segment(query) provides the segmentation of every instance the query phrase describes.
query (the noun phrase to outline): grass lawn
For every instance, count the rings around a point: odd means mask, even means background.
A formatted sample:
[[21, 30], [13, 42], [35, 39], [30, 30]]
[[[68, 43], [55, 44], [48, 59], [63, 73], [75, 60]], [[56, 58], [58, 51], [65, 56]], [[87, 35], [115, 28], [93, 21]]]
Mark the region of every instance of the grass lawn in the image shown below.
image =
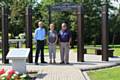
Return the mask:
[[88, 74], [91, 80], [120, 80], [120, 67], [114, 67], [112, 68], [107, 68], [105, 69], [92, 71], [88, 72]]
[[[45, 55], [49, 55], [47, 54], [49, 53], [48, 46], [45, 46], [45, 47], [44, 51]], [[34, 45], [33, 47], [33, 53], [35, 54], [36, 53], [36, 49]], [[56, 51], [56, 52], [60, 52], [59, 47], [60, 46], [55, 47], [57, 48]], [[2, 49], [0, 49], [0, 56], [2, 56]], [[15, 46], [11, 46], [10, 49], [15, 48]], [[25, 45], [23, 45], [22, 48], [25, 48]]]
[[[100, 47], [102, 46], [98, 45], [95, 47], [92, 45], [88, 45], [84, 47], [88, 47], [87, 52], [89, 54], [95, 54], [95, 48]], [[110, 45], [110, 48], [111, 46], [114, 50], [114, 56], [120, 56], [120, 45], [113, 45], [115, 46]], [[45, 55], [48, 55], [49, 52], [48, 47], [49, 46], [45, 46], [45, 51], [44, 49]], [[75, 49], [70, 49], [75, 53], [77, 53], [77, 48], [73, 48]], [[37, 52], [36, 51], [35, 44], [33, 47], [33, 53]], [[56, 49], [57, 53], [60, 52], [59, 47], [58, 45], [57, 47], [57, 51]], [[2, 56], [2, 49], [0, 49], [0, 56]], [[12, 48], [16, 48], [13, 46], [9, 47]], [[25, 48], [25, 45], [21, 46], [24, 48]]]

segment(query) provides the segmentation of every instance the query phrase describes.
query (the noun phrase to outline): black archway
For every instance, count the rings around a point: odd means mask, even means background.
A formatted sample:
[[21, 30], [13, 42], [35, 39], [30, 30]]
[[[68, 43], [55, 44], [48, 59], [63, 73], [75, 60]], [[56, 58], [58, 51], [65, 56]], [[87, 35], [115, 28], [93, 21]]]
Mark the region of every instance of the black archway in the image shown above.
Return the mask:
[[67, 3], [62, 3], [51, 6], [48, 7], [48, 12], [49, 10], [48, 14], [49, 12], [49, 25], [51, 22], [51, 15], [52, 11], [56, 11], [60, 12], [65, 11], [75, 11], [77, 16], [78, 29], [77, 30], [77, 35], [80, 35], [78, 36], [77, 37], [78, 44], [77, 47], [77, 61], [79, 61], [83, 62], [84, 60], [84, 15], [83, 6], [82, 5], [78, 5], [73, 3], [65, 2]]
[[[84, 18], [83, 7], [82, 5], [78, 5], [71, 3], [61, 3], [63, 4], [58, 4], [53, 6], [49, 6], [48, 12], [49, 10], [49, 23], [51, 23], [51, 12], [54, 11], [67, 11], [72, 10], [77, 12], [77, 19], [78, 27], [77, 31], [78, 29], [77, 35], [78, 33], [78, 40], [77, 55], [77, 60], [83, 62], [84, 60], [84, 35], [83, 37], [84, 33]], [[102, 21], [102, 28], [101, 26], [102, 32], [102, 59], [104, 61], [108, 61], [108, 27], [107, 29], [108, 25], [107, 26], [108, 22], [108, 11], [107, 4], [104, 4], [102, 10], [102, 18], [101, 23]], [[2, 61], [3, 63], [7, 63], [9, 62], [6, 58], [6, 56], [9, 50], [8, 39], [8, 11], [6, 7], [4, 5], [2, 8]], [[29, 61], [31, 63], [33, 62], [32, 51], [32, 23], [31, 25], [32, 21], [32, 7], [30, 6], [29, 5], [26, 9], [26, 36], [27, 34], [26, 39], [26, 47], [31, 49], [29, 56], [28, 62]]]
[[7, 7], [3, 6], [2, 7], [2, 62], [5, 63], [9, 63], [9, 61], [10, 60], [6, 59], [7, 54], [9, 50], [8, 39], [8, 11]]
[[[77, 37], [78, 42], [77, 49], [77, 61], [79, 61], [83, 62], [84, 60], [84, 13], [83, 9], [84, 9], [82, 5], [83, 4], [79, 5], [72, 3], [59, 3], [61, 4], [52, 5], [54, 6], [49, 6], [48, 9], [49, 13], [48, 11], [49, 17], [49, 25], [51, 22], [51, 15], [52, 11], [59, 11], [57, 12], [66, 11], [70, 11], [68, 10], [76, 11], [77, 13], [77, 22], [78, 26], [77, 33], [78, 36]], [[108, 25], [107, 26], [108, 22], [108, 11], [107, 4], [103, 4], [102, 11], [102, 17], [101, 21], [102, 27], [101, 25], [102, 37], [101, 41], [102, 43], [102, 60], [104, 61], [108, 61], [108, 27], [107, 29]]]

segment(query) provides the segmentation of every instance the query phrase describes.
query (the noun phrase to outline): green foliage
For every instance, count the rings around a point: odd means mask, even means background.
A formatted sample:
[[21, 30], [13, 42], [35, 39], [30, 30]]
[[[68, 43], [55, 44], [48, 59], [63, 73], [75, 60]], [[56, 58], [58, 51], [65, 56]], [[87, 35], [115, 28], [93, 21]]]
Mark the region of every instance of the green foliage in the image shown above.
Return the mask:
[[1, 4], [7, 6], [5, 7], [9, 8], [9, 12], [8, 10], [9, 14], [9, 32], [13, 34], [12, 35], [16, 36], [20, 33], [25, 31], [25, 8], [29, 5], [34, 5], [36, 0], [0, 0], [0, 2]]
[[[87, 44], [94, 44], [94, 45], [99, 43], [100, 45], [101, 33], [101, 14], [102, 6], [105, 2], [105, 0], [41, 0], [41, 1], [39, 4], [37, 0], [0, 0], [0, 4], [3, 4], [9, 7], [9, 31], [12, 35], [17, 36], [18, 36], [19, 33], [21, 33], [25, 32], [25, 7], [29, 5], [32, 5], [33, 9], [33, 17], [32, 15], [33, 22], [32, 20], [33, 27], [33, 31], [37, 26], [35, 25], [38, 20], [39, 20], [43, 21], [46, 28], [49, 29], [49, 24], [48, 7], [50, 6], [54, 6], [56, 4], [63, 3], [61, 2], [66, 2], [66, 1], [82, 5], [84, 6], [84, 10], [85, 16], [84, 14], [85, 22], [85, 42]], [[67, 22], [70, 29], [75, 33], [76, 33], [77, 29], [77, 21], [76, 12], [72, 11], [57, 12], [53, 11], [52, 10], [51, 17], [52, 22], [56, 24], [56, 28], [59, 32], [62, 21], [63, 22]], [[118, 14], [118, 13], [120, 10], [113, 6], [112, 5], [111, 0], [107, 0], [109, 11], [109, 19], [110, 43], [113, 42], [114, 44], [116, 36], [120, 33], [119, 28], [120, 23], [120, 18]], [[76, 34], [73, 35], [76, 36]], [[114, 12], [115, 10], [115, 14]]]
[[[38, 5], [42, 5], [38, 7], [42, 10], [40, 10], [42, 18], [42, 20], [46, 23], [44, 24], [48, 24], [48, 9], [47, 9], [49, 5], [53, 6], [53, 5], [61, 3], [62, 1], [65, 2], [65, 1], [72, 2], [77, 4], [81, 4], [82, 3], [84, 7], [84, 9], [85, 17], [84, 15], [85, 21], [85, 43], [90, 44], [94, 43], [93, 44], [99, 43], [99, 45], [101, 41], [100, 40], [101, 36], [100, 32], [101, 34], [101, 12], [103, 3], [105, 3], [104, 0], [41, 0], [41, 4]], [[69, 27], [71, 30], [76, 32], [77, 28], [77, 18], [75, 14], [74, 16], [75, 12], [71, 11], [59, 12], [54, 12], [53, 10], [52, 15], [52, 22], [56, 23], [58, 31], [60, 28], [60, 24], [63, 22], [67, 22], [69, 26]], [[110, 12], [115, 10], [117, 9], [113, 6], [112, 7], [112, 2], [111, 4], [110, 0], [108, 0], [108, 5], [110, 16], [112, 15], [115, 14]], [[113, 25], [114, 25], [113, 23], [112, 27], [113, 29]], [[111, 19], [111, 16], [110, 19], [112, 20], [114, 19]]]

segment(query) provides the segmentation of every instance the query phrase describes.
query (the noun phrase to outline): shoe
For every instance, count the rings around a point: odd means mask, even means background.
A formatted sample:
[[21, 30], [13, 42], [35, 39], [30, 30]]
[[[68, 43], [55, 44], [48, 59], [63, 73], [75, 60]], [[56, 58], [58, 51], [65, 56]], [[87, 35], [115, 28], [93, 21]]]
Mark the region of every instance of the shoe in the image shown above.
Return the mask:
[[53, 63], [56, 64], [56, 61], [54, 59]]
[[52, 60], [50, 60], [49, 64], [52, 64]]
[[60, 64], [64, 64], [64, 61], [63, 61], [61, 62], [60, 63]]
[[40, 65], [37, 63], [35, 63], [35, 65]]
[[48, 63], [44, 61], [45, 62], [40, 62], [43, 63]]
[[68, 61], [66, 64], [70, 64]]

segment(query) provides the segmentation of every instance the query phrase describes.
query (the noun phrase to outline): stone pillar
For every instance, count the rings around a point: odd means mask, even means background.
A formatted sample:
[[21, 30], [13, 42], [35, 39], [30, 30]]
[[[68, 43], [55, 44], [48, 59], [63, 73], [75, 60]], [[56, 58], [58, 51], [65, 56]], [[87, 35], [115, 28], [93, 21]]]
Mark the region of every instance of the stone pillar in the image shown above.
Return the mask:
[[102, 60], [104, 61], [108, 61], [108, 9], [106, 3], [104, 6], [103, 4], [102, 11]]
[[33, 62], [33, 58], [32, 49], [32, 6], [28, 6], [26, 9], [26, 47], [29, 48], [30, 48], [30, 54], [29, 52], [28, 62], [31, 63]]
[[6, 58], [7, 55], [9, 50], [8, 35], [8, 12], [7, 8], [3, 6], [2, 9], [2, 62], [5, 63], [9, 63], [9, 60], [7, 59]]
[[76, 41], [78, 41], [77, 54], [77, 61], [79, 61], [83, 62], [84, 60], [84, 19], [83, 6], [78, 6], [77, 13], [77, 21], [78, 25], [77, 34], [78, 38], [77, 36], [78, 40]]

